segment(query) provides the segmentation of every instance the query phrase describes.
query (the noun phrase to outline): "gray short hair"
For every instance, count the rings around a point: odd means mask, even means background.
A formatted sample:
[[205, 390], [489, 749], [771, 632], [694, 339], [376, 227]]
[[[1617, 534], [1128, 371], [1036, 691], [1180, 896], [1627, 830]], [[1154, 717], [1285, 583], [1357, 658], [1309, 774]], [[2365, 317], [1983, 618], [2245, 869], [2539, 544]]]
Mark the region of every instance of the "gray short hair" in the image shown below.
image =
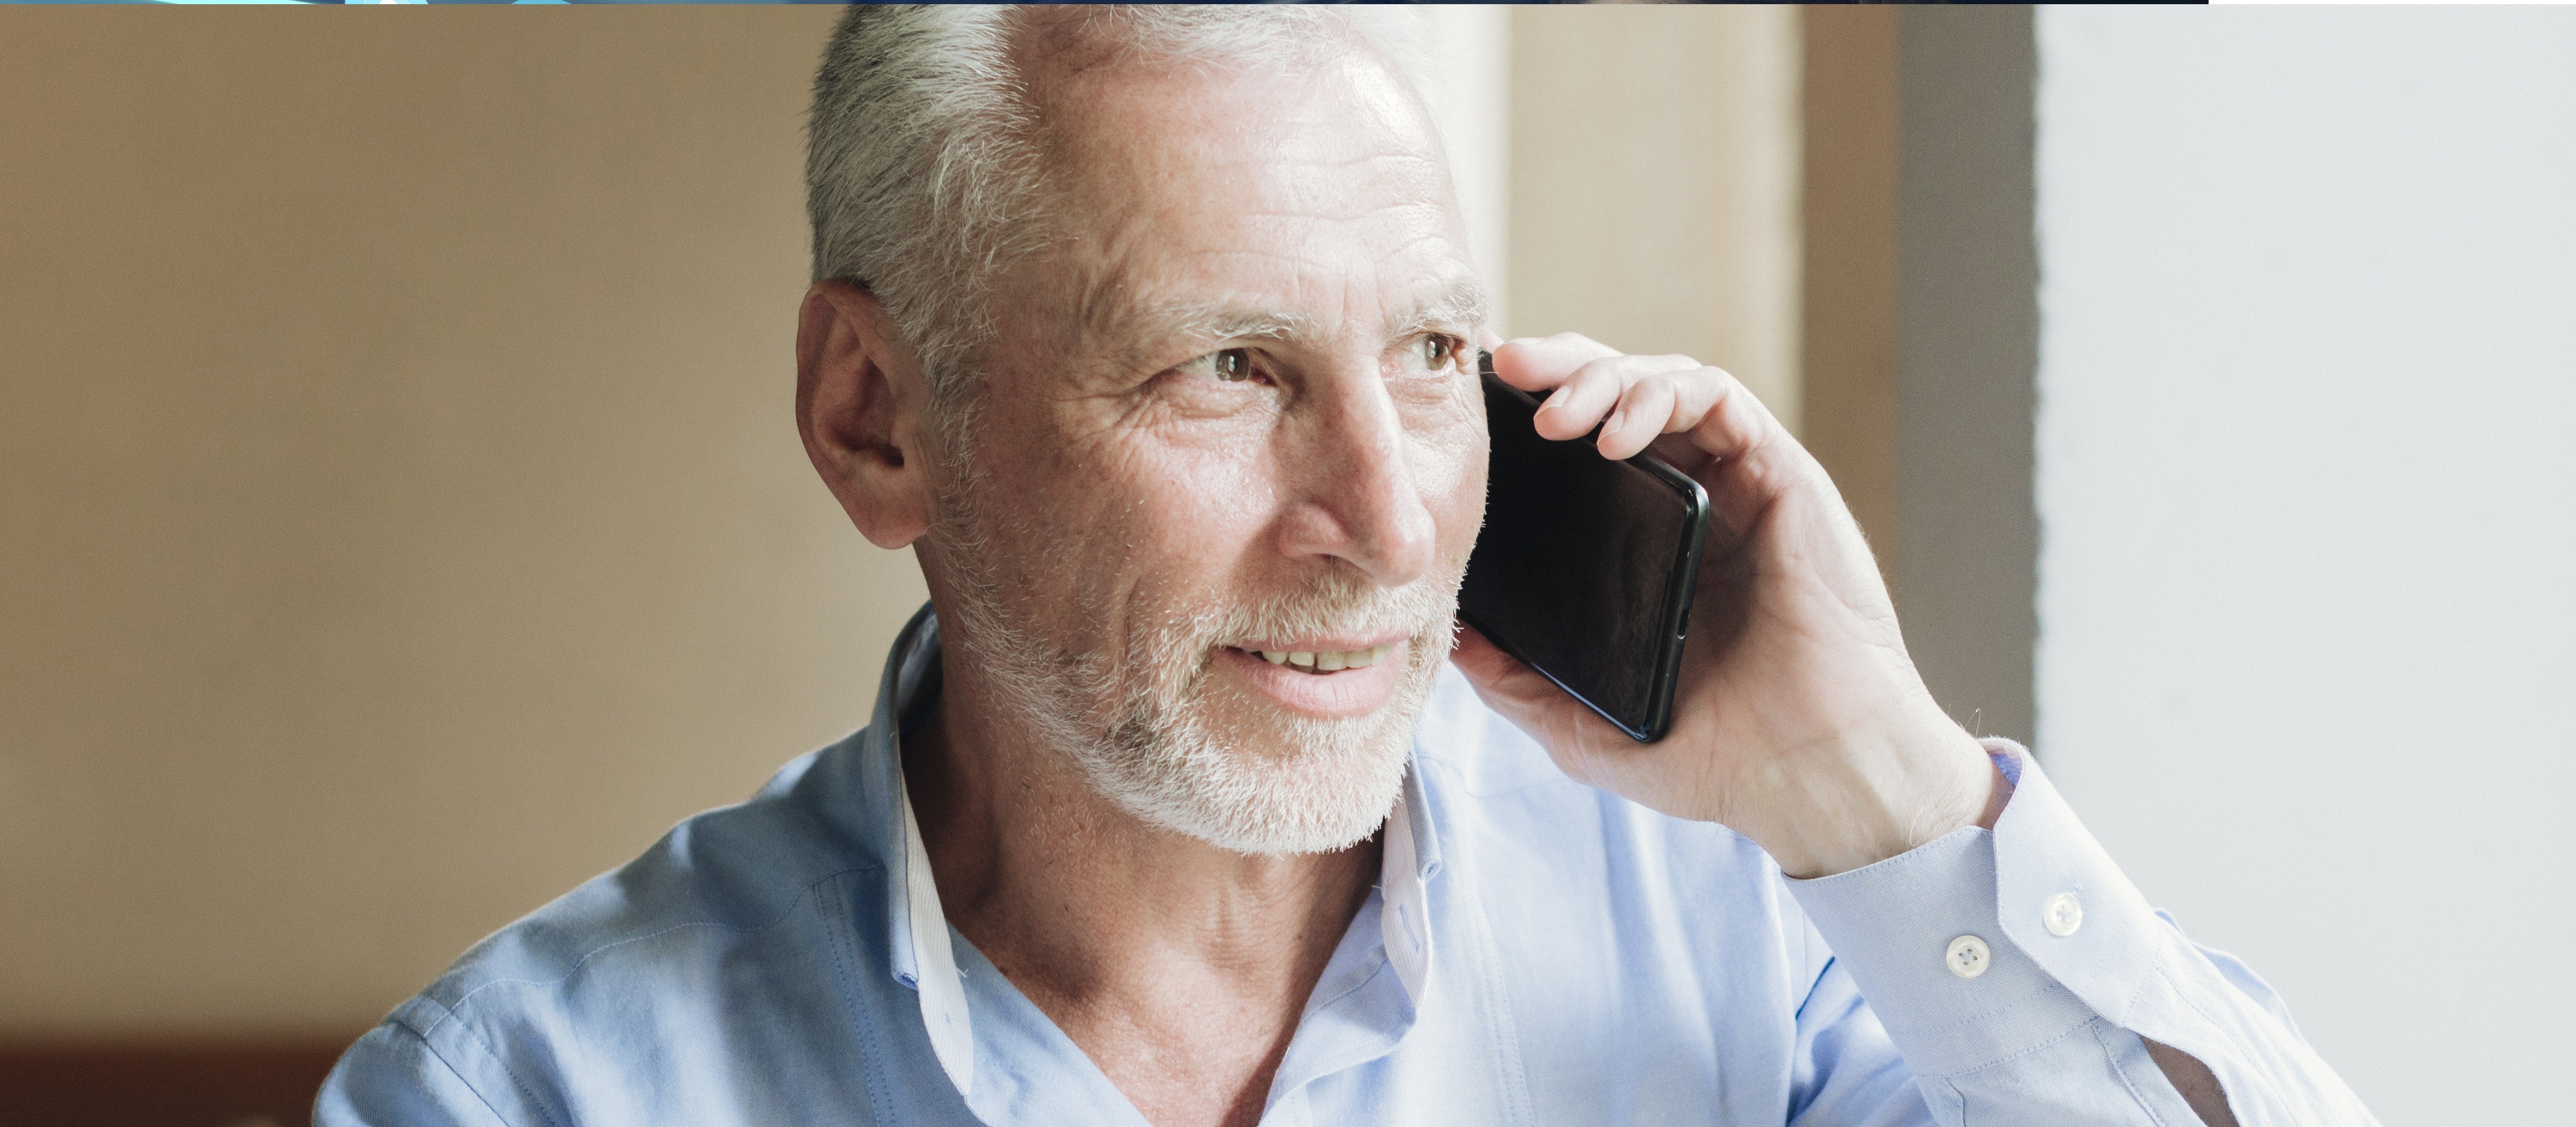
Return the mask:
[[[988, 303], [994, 277], [1048, 241], [1053, 214], [1036, 136], [1039, 129], [1014, 58], [1024, 14], [1015, 6], [856, 6], [841, 19], [823, 55], [810, 118], [807, 182], [815, 280], [844, 279], [868, 286], [918, 354], [942, 412], [963, 400], [994, 319]], [[1427, 48], [1417, 15], [1396, 9], [1185, 5], [1088, 9], [1068, 18], [1085, 20], [1081, 33], [1129, 56], [1217, 66], [1302, 59], [1356, 48], [1375, 51], [1420, 93]]]

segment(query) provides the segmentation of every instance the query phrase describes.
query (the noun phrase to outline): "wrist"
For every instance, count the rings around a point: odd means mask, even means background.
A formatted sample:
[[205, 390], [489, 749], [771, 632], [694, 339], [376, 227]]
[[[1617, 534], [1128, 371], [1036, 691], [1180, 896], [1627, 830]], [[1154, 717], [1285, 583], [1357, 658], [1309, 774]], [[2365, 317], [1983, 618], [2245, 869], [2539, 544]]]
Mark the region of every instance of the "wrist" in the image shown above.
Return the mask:
[[2011, 794], [2009, 783], [1975, 738], [1935, 709], [1937, 718], [1850, 736], [1792, 766], [1783, 764], [1775, 781], [1770, 832], [1756, 839], [1792, 879], [1815, 879], [1858, 869], [1894, 857], [1970, 825], [1991, 827]]

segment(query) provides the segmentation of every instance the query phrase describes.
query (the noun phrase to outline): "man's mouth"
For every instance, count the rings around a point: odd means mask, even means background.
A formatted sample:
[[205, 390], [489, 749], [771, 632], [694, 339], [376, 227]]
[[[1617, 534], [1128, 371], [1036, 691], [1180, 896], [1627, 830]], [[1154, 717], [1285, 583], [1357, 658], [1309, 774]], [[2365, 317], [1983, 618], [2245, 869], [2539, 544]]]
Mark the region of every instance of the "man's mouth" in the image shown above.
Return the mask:
[[1392, 647], [1390, 643], [1354, 650], [1312, 651], [1242, 650], [1275, 665], [1283, 665], [1306, 673], [1321, 675], [1348, 669], [1367, 668], [1384, 659]]
[[1378, 637], [1344, 635], [1339, 637], [1253, 637], [1223, 648], [1218, 661], [1248, 690], [1261, 695], [1292, 712], [1315, 719], [1346, 719], [1371, 714], [1384, 707], [1406, 677], [1410, 641], [1406, 636]]

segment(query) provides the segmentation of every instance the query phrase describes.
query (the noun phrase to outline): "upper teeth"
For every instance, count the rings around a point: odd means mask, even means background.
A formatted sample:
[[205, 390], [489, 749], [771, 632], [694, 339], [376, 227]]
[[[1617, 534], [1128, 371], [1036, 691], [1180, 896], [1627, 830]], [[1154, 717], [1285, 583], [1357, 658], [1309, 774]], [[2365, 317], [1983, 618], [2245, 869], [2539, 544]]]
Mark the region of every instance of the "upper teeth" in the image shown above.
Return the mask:
[[1391, 647], [1387, 644], [1362, 649], [1343, 651], [1249, 651], [1273, 664], [1284, 664], [1325, 672], [1340, 670], [1346, 668], [1364, 668], [1372, 665], [1385, 656]]

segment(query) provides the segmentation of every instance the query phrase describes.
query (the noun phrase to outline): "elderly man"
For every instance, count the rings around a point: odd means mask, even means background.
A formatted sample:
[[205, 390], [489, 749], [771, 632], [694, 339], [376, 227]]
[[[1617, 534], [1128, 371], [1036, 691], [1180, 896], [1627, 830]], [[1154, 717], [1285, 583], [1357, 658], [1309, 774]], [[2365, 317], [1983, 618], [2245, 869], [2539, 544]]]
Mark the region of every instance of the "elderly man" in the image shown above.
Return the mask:
[[868, 728], [789, 766], [750, 803], [691, 818], [645, 855], [489, 938], [348, 1053], [318, 1107], [323, 1124], [1230, 1124], [1275, 1123], [2366, 1124], [2370, 1116], [2303, 1042], [2271, 990], [2230, 957], [2197, 949], [2147, 907], [2016, 746], [1966, 734], [1925, 693], [1863, 540], [1818, 464], [1727, 374], [1678, 356], [1626, 356], [1576, 335], [1492, 344], [1500, 377], [1546, 397], [1539, 429], [1622, 458], [1652, 447], [1706, 485], [1715, 517], [1671, 735], [1636, 745], [1452, 619], [1485, 498], [1486, 433], [1474, 362], [1484, 311], [1437, 138], [1410, 81], [1399, 25], [1359, 11], [857, 9], [840, 24], [818, 78], [809, 177], [817, 261], [798, 336], [798, 423], [822, 478], [871, 542], [915, 549], [933, 600], [895, 644]]

